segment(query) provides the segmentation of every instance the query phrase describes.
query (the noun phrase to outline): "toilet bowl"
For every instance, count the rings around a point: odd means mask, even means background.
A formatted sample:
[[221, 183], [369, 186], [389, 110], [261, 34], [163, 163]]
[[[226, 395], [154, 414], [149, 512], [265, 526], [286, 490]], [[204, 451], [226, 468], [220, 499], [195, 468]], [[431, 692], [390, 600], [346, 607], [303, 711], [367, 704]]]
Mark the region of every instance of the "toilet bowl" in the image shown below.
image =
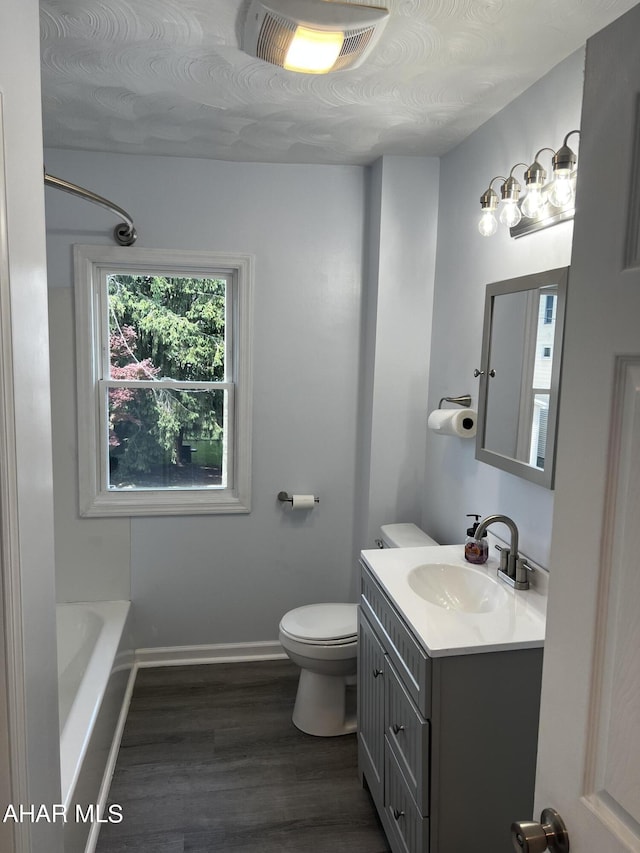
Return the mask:
[[357, 660], [357, 604], [326, 603], [302, 606], [286, 613], [280, 622], [279, 631], [280, 643], [291, 660], [301, 668], [299, 683], [292, 718], [294, 725], [307, 734], [329, 737], [352, 733], [356, 730], [355, 714], [348, 714], [346, 706], [348, 683], [355, 683]]
[[[347, 711], [347, 687], [354, 684], [357, 666], [357, 604], [328, 603], [307, 605], [291, 610], [283, 616], [279, 626], [280, 643], [290, 659], [299, 666], [301, 670], [292, 719], [297, 728], [310, 735], [330, 737], [356, 732], [355, 714]], [[379, 543], [382, 547], [415, 547], [439, 544], [413, 524], [387, 524], [381, 528], [382, 537]]]

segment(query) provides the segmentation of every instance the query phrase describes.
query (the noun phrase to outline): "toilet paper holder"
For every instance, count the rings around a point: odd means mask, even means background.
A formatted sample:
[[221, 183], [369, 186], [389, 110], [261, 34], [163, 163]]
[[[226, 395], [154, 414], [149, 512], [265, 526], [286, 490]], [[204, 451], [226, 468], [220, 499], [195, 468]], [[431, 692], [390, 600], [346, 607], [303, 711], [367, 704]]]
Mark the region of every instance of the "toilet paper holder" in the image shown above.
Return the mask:
[[[278, 501], [283, 502], [288, 502], [293, 504], [293, 497], [289, 495], [286, 491], [280, 491], [277, 496]], [[314, 502], [319, 504], [319, 498], [316, 496], [314, 496]]]
[[465, 408], [469, 408], [471, 405], [471, 395], [467, 395], [453, 396], [449, 396], [441, 398], [438, 405], [438, 409], [442, 408], [443, 402], [448, 402], [457, 404]]

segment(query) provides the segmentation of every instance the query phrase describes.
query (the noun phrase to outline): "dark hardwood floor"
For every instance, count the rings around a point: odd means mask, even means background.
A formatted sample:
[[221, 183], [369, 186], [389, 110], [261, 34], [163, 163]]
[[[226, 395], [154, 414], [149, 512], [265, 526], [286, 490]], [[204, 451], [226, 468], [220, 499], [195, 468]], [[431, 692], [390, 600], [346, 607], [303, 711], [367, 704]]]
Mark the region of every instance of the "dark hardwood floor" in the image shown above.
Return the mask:
[[141, 669], [138, 673], [108, 802], [122, 806], [123, 822], [102, 825], [96, 853], [308, 853], [386, 853], [389, 849], [369, 796], [357, 776], [356, 737], [316, 738], [301, 733], [290, 722], [299, 670], [288, 661], [259, 662]]

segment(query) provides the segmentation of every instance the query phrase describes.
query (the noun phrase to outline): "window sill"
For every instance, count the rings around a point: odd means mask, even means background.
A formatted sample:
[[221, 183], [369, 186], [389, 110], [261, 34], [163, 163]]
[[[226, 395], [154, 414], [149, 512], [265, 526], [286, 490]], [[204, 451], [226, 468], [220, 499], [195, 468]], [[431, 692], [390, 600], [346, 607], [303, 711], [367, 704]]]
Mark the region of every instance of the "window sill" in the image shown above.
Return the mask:
[[237, 495], [224, 491], [204, 490], [192, 491], [176, 489], [166, 490], [145, 489], [128, 492], [123, 490], [100, 492], [90, 500], [83, 502], [80, 508], [81, 517], [172, 516], [212, 514], [250, 513], [250, 502], [248, 496]]

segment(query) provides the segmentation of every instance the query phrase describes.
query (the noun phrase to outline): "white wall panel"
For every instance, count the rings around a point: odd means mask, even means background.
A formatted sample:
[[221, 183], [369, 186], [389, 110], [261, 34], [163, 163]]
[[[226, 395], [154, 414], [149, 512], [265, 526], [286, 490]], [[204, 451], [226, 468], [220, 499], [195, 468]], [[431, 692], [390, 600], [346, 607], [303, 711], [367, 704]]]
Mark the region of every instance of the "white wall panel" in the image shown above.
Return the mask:
[[75, 393], [76, 368], [73, 343], [74, 329], [72, 289], [57, 287], [49, 290], [50, 360], [53, 393], [52, 401], [53, 463], [55, 490], [54, 512], [55, 532], [56, 597], [58, 602], [124, 600], [130, 599], [130, 520], [126, 518], [92, 519], [80, 518], [78, 514], [78, 486], [77, 423]]

